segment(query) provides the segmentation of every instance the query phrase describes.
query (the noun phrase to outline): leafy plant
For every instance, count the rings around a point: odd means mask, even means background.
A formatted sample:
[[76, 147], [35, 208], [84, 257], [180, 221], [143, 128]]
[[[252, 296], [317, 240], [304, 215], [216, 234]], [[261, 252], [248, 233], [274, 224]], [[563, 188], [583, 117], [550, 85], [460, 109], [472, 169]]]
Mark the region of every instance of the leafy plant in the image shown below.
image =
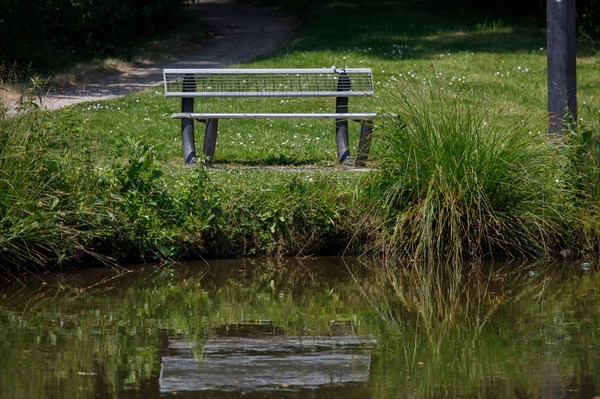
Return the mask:
[[583, 243], [582, 247], [587, 251], [598, 251], [600, 243], [600, 127], [597, 123], [587, 126], [581, 122], [577, 127], [573, 127], [566, 132], [569, 158], [570, 162], [566, 179], [574, 191], [573, 201], [577, 211], [581, 216], [583, 227], [580, 231], [576, 231], [579, 240]]
[[571, 150], [571, 159], [574, 172], [574, 183], [583, 201], [587, 204], [596, 206], [600, 205], [600, 186], [598, 183], [600, 180], [600, 126], [589, 126], [582, 125], [567, 132], [569, 146]]
[[204, 250], [204, 243], [216, 234], [222, 218], [218, 191], [214, 189], [205, 170], [199, 167], [191, 174], [173, 186], [167, 186], [162, 169], [156, 158], [161, 147], [138, 142], [131, 143], [133, 151], [126, 165], [118, 164], [113, 167], [117, 182], [117, 209], [121, 212], [126, 237], [132, 244], [134, 253], [128, 255], [132, 258], [140, 257], [153, 260], [178, 257], [191, 253], [198, 254]]
[[174, 212], [174, 202], [165, 184], [161, 179], [162, 172], [155, 159], [157, 147], [136, 142], [132, 144], [133, 150], [131, 157], [126, 165], [118, 165], [114, 167], [118, 183], [118, 209], [122, 212], [128, 235], [143, 256], [147, 256], [153, 259], [172, 256], [176, 253], [175, 244], [176, 234], [172, 227], [176, 216]]
[[349, 233], [351, 226], [348, 206], [344, 202], [350, 196], [338, 187], [339, 183], [335, 176], [315, 174], [289, 176], [263, 175], [261, 190], [248, 190], [249, 185], [245, 184], [240, 187], [230, 186], [228, 192], [232, 197], [223, 199], [228, 222], [224, 226], [224, 233], [231, 241], [234, 251], [241, 251], [239, 255], [248, 254], [264, 254], [280, 256], [309, 255], [326, 251], [332, 247], [341, 246]]

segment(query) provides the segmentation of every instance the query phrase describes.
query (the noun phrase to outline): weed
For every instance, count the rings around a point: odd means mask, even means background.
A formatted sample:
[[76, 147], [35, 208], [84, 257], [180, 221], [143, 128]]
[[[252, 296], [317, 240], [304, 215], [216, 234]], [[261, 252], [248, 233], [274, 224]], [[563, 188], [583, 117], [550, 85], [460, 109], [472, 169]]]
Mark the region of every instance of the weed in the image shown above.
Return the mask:
[[257, 181], [261, 181], [261, 190], [247, 189], [257, 183], [251, 182], [237, 186], [230, 184], [227, 190], [229, 196], [223, 199], [228, 222], [224, 225], [224, 235], [231, 240], [232, 249], [240, 254], [263, 254], [279, 256], [290, 255], [294, 256], [328, 252], [333, 248], [338, 248], [342, 246], [350, 230], [349, 206], [345, 202], [350, 197], [339, 188], [339, 180], [334, 176], [312, 174], [280, 177], [277, 172], [273, 174], [256, 174]]

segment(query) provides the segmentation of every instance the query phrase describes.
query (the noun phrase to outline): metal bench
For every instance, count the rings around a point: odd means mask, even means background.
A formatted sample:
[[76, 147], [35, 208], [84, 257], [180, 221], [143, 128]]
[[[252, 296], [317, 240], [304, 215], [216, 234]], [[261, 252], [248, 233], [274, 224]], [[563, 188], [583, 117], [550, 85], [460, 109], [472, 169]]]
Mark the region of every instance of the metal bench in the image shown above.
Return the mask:
[[[319, 119], [334, 119], [336, 128], [337, 157], [340, 163], [352, 163], [363, 166], [368, 156], [375, 112], [348, 112], [349, 97], [374, 95], [371, 68], [321, 68], [319, 69], [163, 69], [165, 96], [182, 98], [181, 112], [172, 114], [172, 119], [181, 119], [182, 140], [184, 163], [189, 164], [197, 163], [194, 134], [194, 119], [206, 124], [203, 151], [209, 164], [214, 158], [217, 137], [218, 123], [219, 119], [281, 119], [296, 118]], [[194, 112], [194, 98], [213, 98], [300, 97], [336, 97], [335, 112], [327, 113], [228, 113]], [[348, 120], [360, 122], [361, 126], [357, 159], [351, 160], [348, 142]]]

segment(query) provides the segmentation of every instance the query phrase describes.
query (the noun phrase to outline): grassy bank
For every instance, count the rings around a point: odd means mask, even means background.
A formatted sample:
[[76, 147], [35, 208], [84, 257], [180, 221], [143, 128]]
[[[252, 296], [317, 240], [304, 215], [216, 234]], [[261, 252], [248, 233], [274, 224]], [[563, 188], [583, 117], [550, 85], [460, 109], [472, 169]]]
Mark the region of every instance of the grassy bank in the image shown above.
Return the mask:
[[[349, 170], [336, 166], [334, 129], [324, 121], [225, 121], [221, 124], [214, 169], [183, 167], [178, 123], [168, 117], [181, 106], [176, 99], [166, 99], [158, 88], [114, 100], [82, 104], [50, 114], [33, 109], [16, 118], [1, 117], [0, 255], [3, 267], [80, 263], [94, 257], [124, 260], [165, 260], [199, 256], [300, 255], [346, 252], [424, 260], [459, 261], [466, 258], [517, 256], [540, 258], [599, 251], [600, 101], [595, 85], [600, 72], [599, 51], [584, 41], [579, 44], [578, 71], [579, 126], [558, 139], [546, 135], [545, 29], [538, 20], [477, 10], [429, 8], [428, 2], [352, 2], [343, 7], [327, 1], [303, 9], [287, 3], [303, 20], [295, 39], [279, 53], [244, 65], [248, 67], [373, 67], [376, 97], [350, 103], [351, 109], [395, 114], [378, 122], [369, 173]], [[213, 100], [201, 104], [207, 109], [257, 110], [272, 112], [302, 109], [333, 109], [333, 104], [319, 101], [270, 103]], [[351, 151], [356, 154], [357, 126], [351, 126]], [[331, 20], [345, 21], [332, 31]], [[25, 108], [35, 108], [35, 95]]]

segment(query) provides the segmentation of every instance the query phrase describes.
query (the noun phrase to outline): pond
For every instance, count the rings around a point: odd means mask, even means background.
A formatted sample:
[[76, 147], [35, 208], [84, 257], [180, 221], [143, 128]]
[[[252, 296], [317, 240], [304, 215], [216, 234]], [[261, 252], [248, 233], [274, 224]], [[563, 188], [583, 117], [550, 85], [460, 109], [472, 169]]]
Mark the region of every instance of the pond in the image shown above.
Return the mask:
[[482, 264], [461, 275], [431, 268], [367, 264], [356, 258], [320, 258], [310, 259], [201, 261], [171, 265], [148, 265], [127, 269], [92, 269], [0, 280], [0, 398], [345, 398], [600, 398], [600, 276], [598, 263], [532, 264]]

